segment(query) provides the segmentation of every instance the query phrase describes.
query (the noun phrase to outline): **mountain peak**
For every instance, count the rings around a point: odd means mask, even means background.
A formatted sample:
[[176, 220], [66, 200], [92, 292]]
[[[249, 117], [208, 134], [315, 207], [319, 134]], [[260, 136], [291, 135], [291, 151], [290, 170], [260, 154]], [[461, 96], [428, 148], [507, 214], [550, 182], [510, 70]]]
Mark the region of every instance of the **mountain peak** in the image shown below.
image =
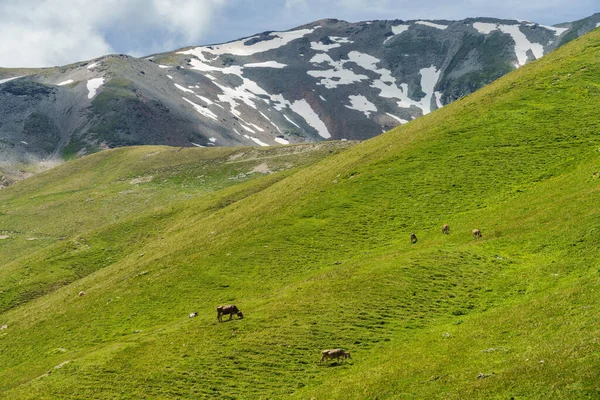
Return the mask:
[[80, 156], [103, 148], [142, 144], [165, 144], [179, 146], [273, 145], [334, 139], [366, 139], [429, 113], [546, 54], [562, 44], [595, 28], [595, 16], [565, 26], [549, 27], [531, 22], [488, 18], [470, 18], [460, 21], [437, 19], [349, 22], [331, 18], [315, 21], [287, 31], [269, 31], [226, 43], [191, 47], [141, 58], [115, 54], [82, 63], [43, 70], [0, 70], [0, 113], [3, 117], [0, 133], [11, 146], [0, 149], [4, 159], [29, 160]]

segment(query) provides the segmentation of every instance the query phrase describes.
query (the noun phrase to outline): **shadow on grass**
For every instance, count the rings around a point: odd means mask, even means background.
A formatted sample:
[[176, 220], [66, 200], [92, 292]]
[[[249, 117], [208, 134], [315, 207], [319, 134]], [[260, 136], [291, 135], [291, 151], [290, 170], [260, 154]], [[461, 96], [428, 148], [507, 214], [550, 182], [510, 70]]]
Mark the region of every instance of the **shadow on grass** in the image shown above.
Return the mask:
[[330, 363], [324, 363], [326, 364], [321, 363], [318, 365], [330, 368], [340, 367], [346, 364], [348, 365], [352, 365], [351, 363], [337, 362], [334, 362]]

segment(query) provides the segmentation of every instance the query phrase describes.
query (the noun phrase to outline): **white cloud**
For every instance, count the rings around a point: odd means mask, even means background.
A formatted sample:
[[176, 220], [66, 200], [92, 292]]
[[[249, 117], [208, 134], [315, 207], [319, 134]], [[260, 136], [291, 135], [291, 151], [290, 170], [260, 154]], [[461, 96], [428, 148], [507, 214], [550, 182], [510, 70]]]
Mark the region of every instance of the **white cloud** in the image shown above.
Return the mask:
[[[0, 5], [0, 67], [26, 67], [59, 65], [93, 58], [112, 52], [128, 34], [130, 42], [141, 43], [151, 43], [159, 40], [163, 43], [168, 43], [176, 38], [189, 42], [200, 40], [201, 36], [209, 26], [212, 18], [226, 1], [224, 0], [45, 0], [1, 0]], [[151, 37], [153, 32], [160, 32], [160, 38]]]
[[598, 11], [597, 0], [507, 0], [503, 2], [491, 2], [487, 0], [430, 0], [426, 1], [402, 0], [144, 0], [0, 0], [0, 67], [60, 65], [97, 57], [112, 52], [120, 52], [140, 56], [156, 52], [175, 50], [180, 47], [233, 40], [267, 30], [285, 30], [316, 20], [329, 17], [354, 21], [381, 19], [425, 20], [442, 19], [459, 19], [478, 16], [525, 19], [548, 25], [582, 18]]

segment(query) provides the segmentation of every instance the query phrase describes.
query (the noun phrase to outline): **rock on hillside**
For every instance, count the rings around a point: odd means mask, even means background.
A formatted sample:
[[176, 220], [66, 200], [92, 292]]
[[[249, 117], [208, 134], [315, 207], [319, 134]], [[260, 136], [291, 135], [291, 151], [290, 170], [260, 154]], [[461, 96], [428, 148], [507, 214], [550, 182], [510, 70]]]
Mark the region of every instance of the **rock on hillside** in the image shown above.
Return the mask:
[[332, 19], [319, 21], [285, 32], [267, 32], [226, 44], [188, 48], [144, 58], [115, 55], [62, 67], [37, 70], [0, 70], [0, 159], [6, 162], [28, 162], [54, 158], [69, 158], [96, 151], [101, 148], [143, 144], [162, 144], [180, 146], [272, 145], [332, 139], [366, 139], [430, 112], [476, 90], [486, 84], [598, 26], [600, 13], [583, 20], [551, 27], [525, 21], [480, 18], [457, 21], [375, 21], [352, 23]]

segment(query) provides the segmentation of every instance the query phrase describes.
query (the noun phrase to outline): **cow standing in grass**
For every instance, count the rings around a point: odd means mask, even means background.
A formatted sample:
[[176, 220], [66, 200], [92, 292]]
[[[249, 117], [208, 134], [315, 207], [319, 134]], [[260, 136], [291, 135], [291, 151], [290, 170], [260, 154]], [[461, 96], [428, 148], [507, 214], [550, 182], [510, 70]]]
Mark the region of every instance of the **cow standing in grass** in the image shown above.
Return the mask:
[[482, 234], [480, 230], [478, 229], [473, 229], [472, 232], [472, 236], [475, 238], [481, 238], [482, 236]]
[[320, 361], [319, 360], [320, 363], [327, 360], [332, 360], [335, 358], [338, 362], [341, 358], [343, 362], [343, 360], [348, 358], [352, 358], [349, 351], [345, 351], [342, 349], [329, 349], [327, 350], [322, 350], [322, 357]]
[[241, 320], [243, 317], [243, 315], [241, 311], [234, 305], [226, 305], [222, 306], [218, 306], [217, 309], [217, 318], [219, 322], [223, 322], [222, 317], [224, 315], [230, 315], [229, 321], [233, 319], [233, 315], [237, 315]]
[[443, 225], [442, 229], [442, 233], [445, 234], [449, 234], [450, 232], [450, 228], [448, 224], [444, 224], [446, 225]]

